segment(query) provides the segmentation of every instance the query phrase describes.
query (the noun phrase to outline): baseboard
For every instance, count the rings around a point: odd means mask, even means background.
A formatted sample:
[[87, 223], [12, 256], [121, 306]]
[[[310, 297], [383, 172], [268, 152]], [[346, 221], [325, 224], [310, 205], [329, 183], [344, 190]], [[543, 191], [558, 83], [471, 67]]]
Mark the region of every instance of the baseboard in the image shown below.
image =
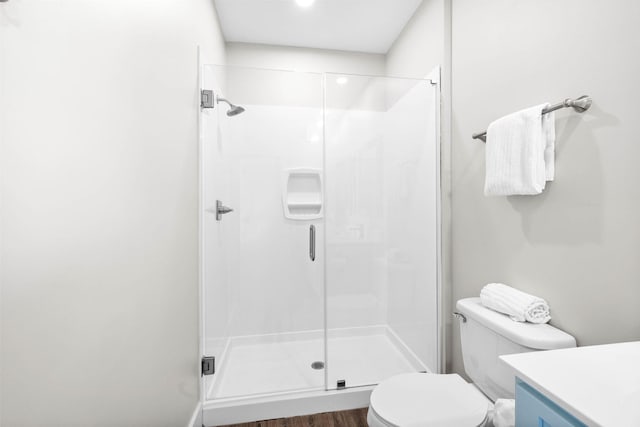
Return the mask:
[[192, 415], [187, 427], [202, 427], [203, 425], [203, 419], [202, 406], [201, 402], [198, 402]]

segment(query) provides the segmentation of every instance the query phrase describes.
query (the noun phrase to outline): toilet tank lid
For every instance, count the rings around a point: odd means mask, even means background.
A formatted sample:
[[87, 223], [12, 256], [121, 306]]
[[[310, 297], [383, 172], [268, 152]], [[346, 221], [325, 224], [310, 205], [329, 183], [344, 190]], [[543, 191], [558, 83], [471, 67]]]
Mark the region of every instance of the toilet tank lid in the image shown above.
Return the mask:
[[518, 322], [511, 320], [508, 316], [490, 309], [482, 305], [480, 298], [468, 298], [457, 301], [456, 307], [459, 312], [465, 315], [468, 319], [472, 319], [502, 336], [518, 344], [532, 349], [545, 350], [575, 347], [576, 342], [574, 337], [548, 324], [536, 324], [525, 322]]

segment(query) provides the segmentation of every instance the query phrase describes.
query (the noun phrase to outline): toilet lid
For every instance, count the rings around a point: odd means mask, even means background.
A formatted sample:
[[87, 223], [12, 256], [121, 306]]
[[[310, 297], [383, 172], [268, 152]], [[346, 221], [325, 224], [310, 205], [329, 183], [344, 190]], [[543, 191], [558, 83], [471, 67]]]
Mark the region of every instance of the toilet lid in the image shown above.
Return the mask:
[[412, 373], [399, 375], [382, 382], [373, 390], [370, 400], [370, 407], [377, 416], [392, 426], [411, 427], [419, 427], [432, 426], [445, 427], [478, 426], [485, 420], [490, 401], [472, 385], [468, 383], [457, 374], [438, 374]]

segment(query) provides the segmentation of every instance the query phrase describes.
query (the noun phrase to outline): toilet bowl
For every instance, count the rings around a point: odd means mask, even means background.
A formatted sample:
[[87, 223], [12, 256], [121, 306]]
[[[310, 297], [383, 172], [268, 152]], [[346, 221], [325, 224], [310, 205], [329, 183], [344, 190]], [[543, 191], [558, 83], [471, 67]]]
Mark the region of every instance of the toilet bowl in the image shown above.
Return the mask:
[[474, 383], [469, 383], [456, 374], [411, 373], [398, 375], [381, 382], [372, 392], [367, 420], [370, 427], [477, 427], [491, 424], [493, 404], [498, 398], [513, 399], [515, 390], [515, 373], [499, 359], [500, 355], [535, 351], [575, 347], [576, 342], [574, 337], [550, 325], [514, 322], [509, 317], [482, 306], [479, 298], [468, 298], [457, 301], [457, 306], [463, 359], [465, 371]]
[[371, 395], [367, 421], [370, 427], [423, 427], [427, 426], [450, 427], [472, 427], [485, 426], [489, 411], [492, 407], [491, 401], [480, 392], [473, 384], [469, 384], [457, 374], [447, 374], [409, 373], [395, 376], [380, 383], [374, 390]]

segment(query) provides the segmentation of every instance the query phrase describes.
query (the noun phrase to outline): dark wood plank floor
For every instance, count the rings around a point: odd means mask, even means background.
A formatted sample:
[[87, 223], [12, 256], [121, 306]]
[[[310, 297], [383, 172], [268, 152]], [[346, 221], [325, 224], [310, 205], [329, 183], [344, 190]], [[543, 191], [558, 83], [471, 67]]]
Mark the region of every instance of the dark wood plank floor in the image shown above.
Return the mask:
[[333, 412], [287, 418], [278, 419], [238, 424], [223, 427], [367, 427], [366, 416], [367, 418], [367, 408], [363, 408], [347, 411]]

